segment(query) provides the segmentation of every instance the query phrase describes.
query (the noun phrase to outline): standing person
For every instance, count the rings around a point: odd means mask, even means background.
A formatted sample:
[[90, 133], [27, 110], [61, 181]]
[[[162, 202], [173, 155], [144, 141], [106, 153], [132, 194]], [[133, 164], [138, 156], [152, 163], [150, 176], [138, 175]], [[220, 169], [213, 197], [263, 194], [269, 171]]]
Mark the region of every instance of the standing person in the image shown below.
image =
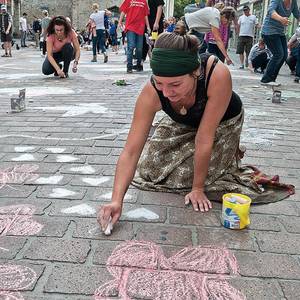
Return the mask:
[[117, 34], [118, 22], [119, 21], [115, 20], [110, 24], [109, 32], [110, 38], [111, 39], [112, 51], [114, 51], [117, 55], [118, 53], [118, 43], [117, 38], [118, 38]]
[[42, 11], [43, 17], [41, 21], [41, 37], [43, 45], [42, 55], [43, 57], [46, 53], [46, 43], [47, 33], [47, 29], [51, 20], [51, 19], [47, 10], [44, 10]]
[[34, 15], [34, 20], [32, 26], [32, 27], [35, 37], [36, 48], [40, 47], [39, 46], [40, 41], [41, 27], [41, 21], [35, 16]]
[[[240, 69], [244, 69], [245, 65], [248, 67], [248, 57], [253, 44], [254, 33], [255, 29], [258, 25], [258, 21], [255, 15], [250, 14], [250, 10], [249, 6], [244, 6], [243, 9], [243, 15], [239, 17], [238, 22], [238, 36], [239, 34], [236, 53], [239, 54], [241, 64]], [[246, 56], [245, 58], [244, 54], [245, 52]]]
[[19, 27], [21, 38], [21, 47], [27, 47], [26, 43], [26, 39], [28, 27], [27, 22], [27, 13], [24, 12], [22, 16], [19, 21]]
[[12, 19], [11, 15], [7, 12], [7, 8], [6, 5], [1, 5], [0, 25], [1, 38], [1, 42], [5, 43], [4, 44], [4, 51], [5, 51], [4, 55], [1, 56], [3, 57], [12, 57], [11, 49], [12, 45]]
[[[70, 24], [64, 16], [58, 16], [53, 18], [50, 22], [47, 31], [47, 56], [44, 62], [42, 67], [42, 71], [44, 75], [49, 75], [54, 73], [54, 76], [59, 76], [60, 78], [64, 78], [68, 77], [68, 73], [70, 64], [73, 59], [74, 61], [72, 71], [76, 74], [80, 55], [80, 48], [76, 32], [72, 29]], [[62, 62], [63, 64], [63, 69], [62, 66]]]
[[300, 27], [298, 27], [295, 32], [295, 33], [290, 39], [288, 43], [288, 47], [290, 50], [290, 54], [291, 60], [290, 58], [289, 62], [287, 58], [287, 62], [292, 72], [292, 61], [296, 62], [295, 63], [295, 68], [294, 66], [295, 73], [295, 77], [294, 82], [299, 83], [300, 79]]
[[235, 17], [235, 12], [234, 8], [230, 7], [224, 7], [220, 12], [217, 8], [213, 7], [206, 7], [192, 13], [185, 14], [185, 21], [189, 30], [191, 34], [197, 36], [201, 45], [199, 52], [204, 53], [207, 47], [204, 38], [204, 34], [211, 31], [213, 35], [217, 45], [219, 49], [224, 56], [228, 65], [232, 64], [232, 61], [229, 56], [227, 52], [224, 44], [222, 40], [219, 28], [221, 23], [225, 25], [230, 24]]
[[111, 12], [107, 10], [99, 10], [99, 5], [95, 2], [92, 6], [93, 12], [90, 16], [90, 20], [93, 21], [96, 27], [96, 36], [93, 36], [92, 45], [93, 43], [93, 57], [91, 61], [93, 62], [97, 62], [97, 44], [99, 49], [100, 50], [104, 56], [104, 63], [108, 63], [108, 57], [105, 46], [105, 40], [106, 36], [104, 20], [106, 15], [111, 15]]
[[297, 0], [271, 0], [266, 17], [265, 17], [261, 33], [264, 40], [268, 48], [273, 55], [268, 64], [265, 72], [261, 80], [261, 84], [272, 84], [274, 85], [281, 67], [287, 58], [287, 41], [285, 35], [285, 28], [290, 23], [288, 18], [292, 13], [295, 18], [299, 21], [299, 16], [300, 16], [298, 7]]
[[260, 68], [260, 73], [262, 73], [263, 74], [270, 59], [272, 55], [270, 51], [266, 46], [262, 38], [251, 48], [248, 59], [249, 67], [250, 70], [256, 72], [254, 73], [259, 73], [258, 69]]
[[119, 20], [119, 26], [122, 26], [122, 22], [125, 15], [126, 17], [125, 25], [125, 29], [127, 40], [127, 73], [133, 73], [133, 52], [136, 48], [137, 66], [137, 72], [143, 71], [142, 61], [143, 43], [143, 37], [146, 25], [149, 33], [151, 31], [148, 18], [149, 8], [146, 0], [124, 0], [120, 7], [121, 14]]

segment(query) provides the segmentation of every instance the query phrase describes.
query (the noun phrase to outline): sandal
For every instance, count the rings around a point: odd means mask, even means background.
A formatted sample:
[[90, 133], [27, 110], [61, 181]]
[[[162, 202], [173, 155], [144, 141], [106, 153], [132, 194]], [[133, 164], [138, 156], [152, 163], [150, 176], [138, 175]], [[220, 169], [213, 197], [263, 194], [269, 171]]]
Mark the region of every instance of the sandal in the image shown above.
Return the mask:
[[7, 54], [5, 54], [0, 57], [9, 57], [9, 55]]

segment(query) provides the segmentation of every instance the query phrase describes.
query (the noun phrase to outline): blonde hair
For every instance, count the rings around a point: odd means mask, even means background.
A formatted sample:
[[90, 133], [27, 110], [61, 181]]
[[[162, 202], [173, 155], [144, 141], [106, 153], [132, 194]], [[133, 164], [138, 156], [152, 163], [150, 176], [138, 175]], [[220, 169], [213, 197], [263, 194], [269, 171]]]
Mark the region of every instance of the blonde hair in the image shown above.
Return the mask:
[[92, 5], [92, 9], [95, 10], [99, 10], [99, 4], [97, 3], [93, 3]]
[[230, 22], [235, 19], [236, 13], [235, 9], [233, 7], [229, 6], [226, 6], [228, 7], [224, 7], [220, 12], [220, 15], [223, 16]]
[[214, 8], [215, 8], [219, 10], [220, 12], [225, 6], [226, 5], [222, 2], [220, 2], [216, 4], [215, 3]]

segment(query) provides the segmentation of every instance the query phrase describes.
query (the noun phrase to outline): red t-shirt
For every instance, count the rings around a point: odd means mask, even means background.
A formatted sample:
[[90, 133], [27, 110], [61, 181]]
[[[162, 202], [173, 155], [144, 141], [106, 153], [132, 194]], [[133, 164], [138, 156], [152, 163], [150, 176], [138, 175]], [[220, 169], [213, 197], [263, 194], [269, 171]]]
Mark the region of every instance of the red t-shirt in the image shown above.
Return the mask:
[[125, 31], [132, 31], [136, 33], [137, 34], [142, 35], [144, 34], [145, 26], [145, 18], [149, 13], [149, 8], [146, 0], [124, 0], [124, 1], [120, 7], [120, 11], [125, 13], [126, 17], [125, 26]]
[[47, 37], [47, 42], [48, 42], [52, 43], [53, 47], [53, 53], [55, 53], [60, 52], [62, 48], [66, 43], [70, 43], [74, 44], [74, 42], [77, 38], [77, 35], [75, 31], [73, 29], [68, 36], [63, 40], [62, 41], [58, 40], [55, 34], [52, 34]]

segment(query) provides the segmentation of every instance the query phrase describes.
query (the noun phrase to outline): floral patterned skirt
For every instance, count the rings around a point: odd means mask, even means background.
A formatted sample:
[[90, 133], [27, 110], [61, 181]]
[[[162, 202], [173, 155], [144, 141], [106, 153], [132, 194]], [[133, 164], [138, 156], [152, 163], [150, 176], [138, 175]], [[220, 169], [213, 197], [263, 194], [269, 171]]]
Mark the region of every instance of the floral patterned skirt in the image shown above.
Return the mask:
[[[132, 183], [135, 186], [143, 190], [185, 194], [191, 191], [193, 179], [194, 167], [195, 138], [197, 129], [192, 127], [177, 123], [165, 115], [159, 123], [153, 135], [146, 144], [138, 164], [136, 175]], [[233, 118], [220, 123], [216, 131], [212, 154], [210, 161], [208, 173], [205, 183], [205, 190], [210, 200], [221, 201], [221, 197], [224, 193], [233, 192], [245, 194], [252, 198], [252, 203], [267, 203], [281, 200], [294, 193], [293, 186], [281, 184], [272, 181], [276, 177], [269, 177], [259, 171], [257, 168], [250, 166], [240, 167], [240, 155], [239, 143], [244, 117], [243, 109], [240, 114]], [[263, 177], [264, 181], [260, 181]]]

